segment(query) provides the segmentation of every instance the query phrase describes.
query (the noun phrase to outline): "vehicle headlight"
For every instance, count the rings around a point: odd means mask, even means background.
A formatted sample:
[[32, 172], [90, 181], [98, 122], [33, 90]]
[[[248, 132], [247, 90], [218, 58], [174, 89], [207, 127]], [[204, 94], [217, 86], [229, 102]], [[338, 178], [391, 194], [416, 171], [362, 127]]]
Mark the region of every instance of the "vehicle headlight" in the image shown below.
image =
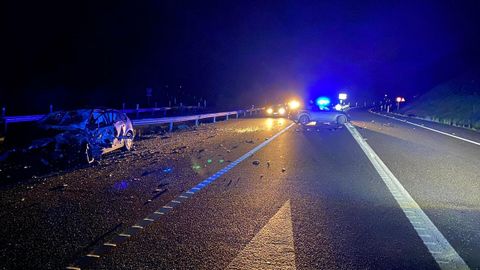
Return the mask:
[[272, 114], [273, 113], [273, 109], [271, 108], [269, 108], [266, 110], [267, 114]]
[[294, 110], [299, 108], [300, 106], [300, 102], [296, 100], [291, 100], [288, 104], [290, 108], [290, 109]]
[[284, 115], [286, 111], [285, 108], [279, 108], [278, 112], [279, 112], [280, 115]]

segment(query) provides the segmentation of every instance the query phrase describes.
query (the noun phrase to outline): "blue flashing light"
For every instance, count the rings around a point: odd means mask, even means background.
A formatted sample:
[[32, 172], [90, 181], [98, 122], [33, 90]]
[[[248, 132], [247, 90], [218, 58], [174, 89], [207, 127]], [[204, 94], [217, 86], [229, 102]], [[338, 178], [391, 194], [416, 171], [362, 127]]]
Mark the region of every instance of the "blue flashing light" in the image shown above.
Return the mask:
[[331, 101], [330, 100], [328, 97], [320, 97], [316, 99], [316, 102], [319, 107], [325, 107], [329, 105]]

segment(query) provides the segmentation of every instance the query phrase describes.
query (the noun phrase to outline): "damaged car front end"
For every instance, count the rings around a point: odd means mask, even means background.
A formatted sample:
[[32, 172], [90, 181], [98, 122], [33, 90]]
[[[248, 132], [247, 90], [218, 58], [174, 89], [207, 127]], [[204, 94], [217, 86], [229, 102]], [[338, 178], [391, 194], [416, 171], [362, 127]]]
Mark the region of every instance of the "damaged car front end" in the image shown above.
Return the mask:
[[122, 148], [126, 150], [131, 150], [133, 146], [133, 140], [135, 135], [131, 121], [125, 114], [115, 110], [109, 109], [84, 109], [82, 110], [53, 112], [47, 115], [36, 123], [27, 133], [18, 134], [9, 141], [14, 146], [11, 151], [16, 156], [29, 157], [37, 160], [46, 165], [62, 162], [73, 163], [92, 163], [103, 154]]

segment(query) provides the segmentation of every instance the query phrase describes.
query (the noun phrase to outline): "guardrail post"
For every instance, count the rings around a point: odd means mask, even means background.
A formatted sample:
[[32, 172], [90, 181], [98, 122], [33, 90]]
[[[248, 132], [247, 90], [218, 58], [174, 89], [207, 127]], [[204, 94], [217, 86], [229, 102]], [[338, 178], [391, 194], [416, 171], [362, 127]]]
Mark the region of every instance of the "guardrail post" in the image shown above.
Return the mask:
[[204, 108], [206, 108], [206, 106], [207, 102], [206, 104], [206, 98], [204, 101]]
[[237, 111], [236, 113], [236, 117], [238, 120], [239, 116], [239, 113]]
[[5, 117], [6, 115], [6, 108], [4, 107], [2, 107], [2, 117]]
[[49, 109], [51, 114], [53, 111], [53, 104], [50, 104]]
[[199, 119], [197, 116], [197, 119], [195, 121], [195, 126], [198, 127], [199, 123]]
[[213, 119], [213, 123], [217, 122], [216, 121], [216, 116], [214, 116]]
[[138, 119], [139, 115], [139, 104], [136, 104], [136, 116]]
[[167, 111], [168, 110], [164, 109], [164, 116], [166, 116]]
[[246, 117], [246, 111], [244, 111], [243, 114], [244, 117]]
[[125, 105], [126, 105], [124, 101], [122, 104], [122, 112], [126, 111], [125, 110]]
[[226, 115], [226, 120], [229, 120], [229, 114]]
[[172, 132], [173, 130], [173, 120], [172, 120], [169, 125], [169, 132]]

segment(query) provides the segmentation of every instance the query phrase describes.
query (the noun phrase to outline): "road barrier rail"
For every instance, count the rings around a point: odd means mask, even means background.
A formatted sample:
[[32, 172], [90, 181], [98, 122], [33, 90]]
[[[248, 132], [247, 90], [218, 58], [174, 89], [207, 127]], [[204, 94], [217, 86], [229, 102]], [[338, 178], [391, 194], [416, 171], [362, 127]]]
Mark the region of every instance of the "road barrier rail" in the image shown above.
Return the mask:
[[[168, 129], [173, 130], [174, 123], [194, 121], [197, 126], [200, 120], [204, 119], [213, 118], [214, 123], [218, 117], [225, 117], [227, 121], [230, 116], [234, 115], [237, 119], [241, 114], [245, 115], [243, 116], [256, 114], [264, 109], [262, 108], [251, 108], [253, 109], [213, 113], [200, 114], [194, 115], [170, 117], [145, 118], [137, 119], [132, 119], [134, 126], [145, 126], [152, 125], [169, 124], [170, 128]], [[40, 115], [11, 116], [6, 116], [0, 117], [3, 119], [5, 126], [5, 131], [7, 125], [13, 123], [20, 123], [33, 122], [39, 120], [46, 115]], [[144, 112], [165, 111], [177, 108], [175, 107], [162, 107], [160, 108], [150, 108], [134, 109], [130, 109], [118, 110], [126, 113], [135, 113]], [[180, 108], [194, 109], [198, 107], [192, 106], [184, 106]]]
[[178, 123], [185, 122], [195, 121], [195, 125], [198, 126], [200, 120], [204, 119], [208, 119], [212, 118], [215, 123], [218, 117], [225, 117], [226, 120], [228, 120], [230, 116], [234, 115], [236, 119], [241, 115], [245, 116], [250, 115], [256, 114], [264, 109], [262, 108], [253, 108], [246, 110], [230, 111], [226, 112], [212, 113], [193, 115], [185, 116], [170, 117], [156, 118], [152, 118], [136, 119], [132, 120], [134, 126], [137, 127], [143, 126], [154, 125], [169, 124], [169, 130], [172, 131], [173, 129], [174, 123]]

